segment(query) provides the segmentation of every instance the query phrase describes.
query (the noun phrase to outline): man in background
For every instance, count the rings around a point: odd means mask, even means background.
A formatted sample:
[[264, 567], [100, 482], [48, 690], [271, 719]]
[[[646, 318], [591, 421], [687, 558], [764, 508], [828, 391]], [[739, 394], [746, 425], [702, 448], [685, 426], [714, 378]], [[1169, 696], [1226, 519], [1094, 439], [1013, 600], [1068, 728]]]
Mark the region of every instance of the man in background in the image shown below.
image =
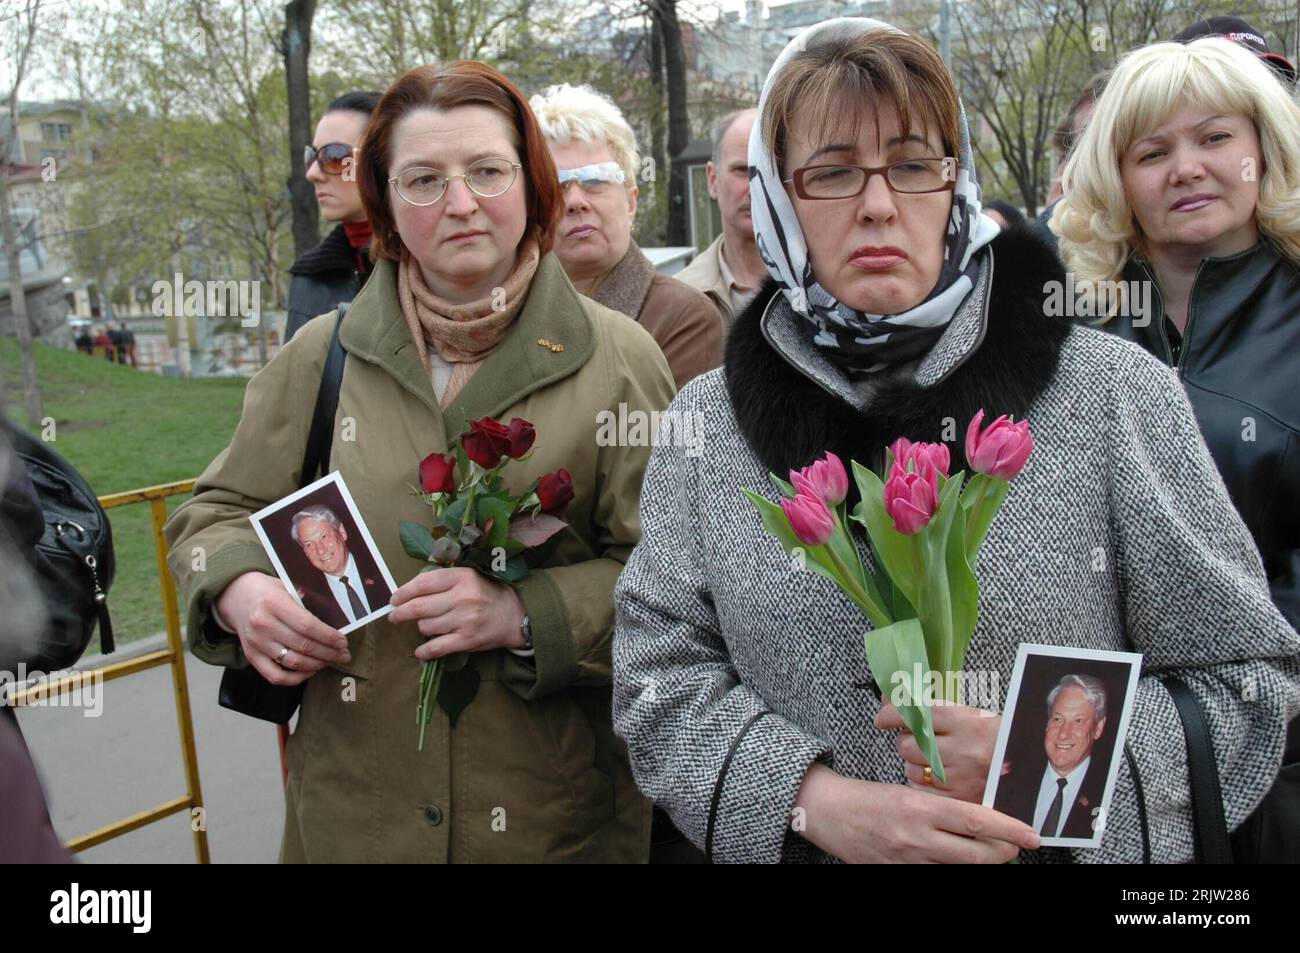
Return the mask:
[[718, 204], [724, 232], [684, 269], [675, 276], [679, 281], [705, 293], [718, 309], [727, 328], [735, 316], [749, 304], [768, 275], [756, 246], [751, 213], [748, 162], [748, 143], [757, 115], [757, 109], [749, 108], [730, 113], [717, 121], [712, 132], [713, 154], [706, 167], [709, 194]]

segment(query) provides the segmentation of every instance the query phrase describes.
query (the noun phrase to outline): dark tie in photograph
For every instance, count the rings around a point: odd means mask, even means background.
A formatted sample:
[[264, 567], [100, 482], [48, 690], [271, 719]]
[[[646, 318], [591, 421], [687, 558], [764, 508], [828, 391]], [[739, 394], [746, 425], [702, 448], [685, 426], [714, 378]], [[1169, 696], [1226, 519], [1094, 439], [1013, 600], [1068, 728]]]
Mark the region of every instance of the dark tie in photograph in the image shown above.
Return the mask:
[[[356, 620], [360, 620], [369, 614], [362, 601], [349, 582], [348, 577], [345, 575], [339, 577], [347, 592], [352, 611]], [[1059, 795], [1058, 798], [1058, 804], [1054, 806], [1059, 815]]]
[[1052, 802], [1045, 820], [1039, 832], [1043, 836], [1056, 836], [1056, 829], [1059, 823], [1063, 805], [1064, 790], [1067, 784], [1067, 778], [1057, 778], [1058, 791]]

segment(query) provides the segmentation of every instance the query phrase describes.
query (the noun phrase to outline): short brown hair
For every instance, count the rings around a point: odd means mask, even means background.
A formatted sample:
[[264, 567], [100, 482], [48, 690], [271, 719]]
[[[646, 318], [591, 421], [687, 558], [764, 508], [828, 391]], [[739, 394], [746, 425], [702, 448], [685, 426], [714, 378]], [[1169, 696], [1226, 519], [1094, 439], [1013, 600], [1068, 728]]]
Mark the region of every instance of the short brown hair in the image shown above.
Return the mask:
[[934, 125], [942, 137], [945, 154], [960, 159], [960, 105], [952, 77], [939, 55], [928, 44], [908, 34], [887, 30], [872, 30], [862, 34], [817, 45], [796, 55], [773, 82], [761, 119], [764, 138], [772, 150], [772, 160], [783, 177], [789, 133], [794, 117], [805, 115], [819, 117], [812, 136], [819, 141], [847, 119], [853, 139], [857, 137], [862, 105], [883, 101], [892, 102], [898, 112], [903, 135], [910, 134], [913, 121]]
[[527, 224], [524, 239], [534, 238], [542, 256], [551, 250], [555, 228], [564, 210], [556, 168], [543, 135], [524, 95], [508, 78], [490, 66], [477, 61], [452, 61], [443, 65], [416, 67], [403, 74], [386, 90], [375, 109], [358, 152], [358, 190], [373, 232], [371, 257], [399, 260], [401, 244], [395, 231], [388, 186], [393, 131], [397, 123], [411, 111], [426, 108], [446, 110], [467, 105], [487, 106], [503, 115], [514, 131], [526, 190]]

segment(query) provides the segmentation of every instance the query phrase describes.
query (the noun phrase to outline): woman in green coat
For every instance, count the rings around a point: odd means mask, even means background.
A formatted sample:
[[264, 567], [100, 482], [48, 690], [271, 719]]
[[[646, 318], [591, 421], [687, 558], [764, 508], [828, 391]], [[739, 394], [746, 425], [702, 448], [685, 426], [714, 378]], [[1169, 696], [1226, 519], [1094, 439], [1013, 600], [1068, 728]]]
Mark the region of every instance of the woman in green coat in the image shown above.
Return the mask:
[[[648, 849], [650, 806], [636, 790], [610, 717], [612, 586], [639, 537], [638, 503], [649, 440], [609, 440], [608, 416], [662, 411], [674, 395], [671, 373], [654, 340], [638, 324], [577, 294], [549, 249], [561, 203], [556, 170], [525, 98], [503, 75], [481, 63], [465, 62], [411, 70], [396, 81], [378, 104], [360, 150], [357, 177], [374, 235], [375, 271], [340, 323], [340, 339], [347, 352], [329, 463], [344, 479], [399, 587], [391, 614], [343, 635], [306, 611], [281, 585], [247, 516], [294, 491], [334, 320], [312, 321], [249, 383], [238, 431], [167, 525], [172, 568], [184, 598], [191, 649], [213, 665], [253, 666], [275, 685], [305, 685], [297, 727], [289, 739], [283, 862], [642, 861]], [[429, 508], [410, 492], [421, 458], [452, 449], [464, 420], [527, 418], [538, 436], [532, 455], [505, 468], [506, 486], [519, 495], [539, 476], [563, 467], [572, 476], [574, 498], [562, 514], [568, 525], [545, 564], [511, 587], [458, 567], [420, 574], [421, 563], [404, 552], [397, 531], [400, 520], [429, 521]], [[416, 696], [422, 661], [455, 652], [472, 652], [481, 685], [453, 727], [438, 709], [417, 752]]]

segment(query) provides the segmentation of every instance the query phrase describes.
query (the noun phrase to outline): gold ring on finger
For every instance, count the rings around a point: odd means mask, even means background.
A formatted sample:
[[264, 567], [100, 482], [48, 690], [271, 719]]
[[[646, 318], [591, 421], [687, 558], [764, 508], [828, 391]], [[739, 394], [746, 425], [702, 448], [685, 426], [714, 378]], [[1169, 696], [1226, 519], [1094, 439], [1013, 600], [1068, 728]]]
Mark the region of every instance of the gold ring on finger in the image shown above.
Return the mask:
[[922, 773], [922, 784], [927, 785], [933, 785], [933, 772], [931, 766], [923, 766]]

